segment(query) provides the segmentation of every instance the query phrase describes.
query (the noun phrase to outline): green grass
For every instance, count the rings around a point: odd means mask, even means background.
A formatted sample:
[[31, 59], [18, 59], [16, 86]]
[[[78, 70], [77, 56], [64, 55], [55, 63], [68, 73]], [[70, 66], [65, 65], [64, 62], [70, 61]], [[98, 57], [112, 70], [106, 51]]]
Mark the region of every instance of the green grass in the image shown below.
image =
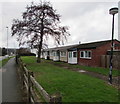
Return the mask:
[[[74, 67], [76, 67], [87, 70], [87, 71], [91, 71], [99, 73], [104, 75], [108, 75], [109, 73], [109, 68], [105, 68], [95, 67], [81, 66], [77, 65]], [[120, 71], [116, 70], [113, 70], [112, 73], [113, 76], [118, 76]]]
[[9, 60], [10, 59], [14, 57], [14, 56], [10, 57], [9, 57], [5, 59], [4, 58], [1, 62], [0, 60], [0, 67], [4, 66]]
[[64, 69], [64, 68], [56, 66], [52, 64], [46, 62], [43, 59], [41, 63], [36, 63], [36, 61], [35, 57], [31, 57], [26, 56], [28, 57], [21, 57], [24, 63], [26, 63], [28, 69], [34, 72], [35, 77], [36, 79], [43, 87], [49, 94], [53, 94], [57, 92], [60, 92], [62, 96], [62, 101], [65, 102], [118, 102], [118, 90], [107, 84], [102, 80], [93, 77], [87, 76], [89, 75], [84, 75], [80, 73], [73, 71]]
[[[56, 64], [61, 65], [65, 65], [71, 68], [77, 68], [89, 71], [95, 72], [108, 76], [109, 74], [109, 68], [93, 67], [87, 66], [77, 65], [73, 65], [63, 62], [56, 62]], [[118, 70], [113, 69], [112, 71], [112, 75], [115, 76], [116, 76], [120, 75], [120, 71]]]

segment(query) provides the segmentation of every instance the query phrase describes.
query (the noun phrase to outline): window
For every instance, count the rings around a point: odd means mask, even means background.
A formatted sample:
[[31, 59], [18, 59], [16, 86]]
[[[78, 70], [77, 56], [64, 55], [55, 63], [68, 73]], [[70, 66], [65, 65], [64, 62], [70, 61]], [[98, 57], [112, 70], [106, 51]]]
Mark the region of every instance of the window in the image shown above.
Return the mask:
[[72, 56], [72, 52], [69, 52], [69, 58], [73, 57]]
[[61, 56], [65, 57], [66, 56], [66, 52], [62, 51], [61, 52]]
[[88, 51], [88, 57], [92, 58], [91, 57], [91, 51]]
[[53, 52], [50, 52], [50, 55], [53, 56]]
[[82, 50], [80, 53], [80, 57], [83, 58], [84, 56], [84, 52]]
[[48, 57], [50, 54], [50, 52], [48, 50], [47, 53]]
[[92, 56], [91, 51], [80, 51], [80, 58], [86, 58], [91, 59], [91, 54]]
[[77, 52], [73, 52], [73, 57], [77, 57]]
[[45, 55], [47, 55], [47, 52], [45, 52]]
[[85, 56], [87, 59], [88, 55], [88, 51], [85, 51]]
[[56, 56], [56, 52], [53, 52], [53, 56]]
[[66, 52], [63, 52], [63, 56], [66, 56]]
[[60, 55], [63, 56], [63, 54], [64, 53], [60, 52]]
[[63, 52], [61, 50], [61, 56], [63, 56]]
[[60, 55], [59, 51], [56, 51], [56, 56], [59, 56]]

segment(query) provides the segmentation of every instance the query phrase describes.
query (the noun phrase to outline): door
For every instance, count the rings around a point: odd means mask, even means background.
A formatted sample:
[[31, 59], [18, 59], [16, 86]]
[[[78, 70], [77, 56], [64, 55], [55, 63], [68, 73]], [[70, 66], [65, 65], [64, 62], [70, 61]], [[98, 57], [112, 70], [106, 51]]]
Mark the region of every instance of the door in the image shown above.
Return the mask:
[[73, 64], [77, 64], [77, 51], [69, 51], [68, 54], [68, 63]]

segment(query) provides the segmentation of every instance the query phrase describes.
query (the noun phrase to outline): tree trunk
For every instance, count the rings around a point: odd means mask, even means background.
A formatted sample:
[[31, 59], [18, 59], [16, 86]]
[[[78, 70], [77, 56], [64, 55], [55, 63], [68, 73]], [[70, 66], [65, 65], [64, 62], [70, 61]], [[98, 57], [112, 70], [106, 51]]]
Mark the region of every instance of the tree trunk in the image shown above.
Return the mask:
[[42, 44], [43, 38], [43, 34], [41, 34], [41, 38], [40, 36], [41, 40], [38, 48], [38, 52], [37, 63], [40, 63], [41, 61], [41, 57], [40, 59], [41, 54]]
[[42, 46], [43, 38], [43, 31], [44, 27], [43, 22], [45, 21], [43, 21], [45, 13], [44, 15], [44, 11], [43, 14], [43, 18], [41, 20], [41, 33], [40, 31], [41, 34], [40, 39], [41, 39], [38, 49], [39, 47], [38, 52], [37, 63], [40, 63], [41, 61], [41, 57], [40, 59]]
[[38, 53], [37, 62], [38, 63], [42, 62], [41, 61], [40, 57], [41, 53], [41, 46], [39, 45]]

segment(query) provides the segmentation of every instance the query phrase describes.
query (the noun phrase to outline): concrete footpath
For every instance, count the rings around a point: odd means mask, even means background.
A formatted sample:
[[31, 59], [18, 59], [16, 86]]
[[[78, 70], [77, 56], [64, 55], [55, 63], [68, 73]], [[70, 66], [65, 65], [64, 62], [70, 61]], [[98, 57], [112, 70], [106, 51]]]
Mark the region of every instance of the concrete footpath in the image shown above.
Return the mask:
[[19, 79], [17, 73], [17, 67], [15, 63], [15, 58], [11, 58], [13, 59], [10, 59], [6, 65], [2, 68], [2, 102], [22, 102], [22, 93]]

